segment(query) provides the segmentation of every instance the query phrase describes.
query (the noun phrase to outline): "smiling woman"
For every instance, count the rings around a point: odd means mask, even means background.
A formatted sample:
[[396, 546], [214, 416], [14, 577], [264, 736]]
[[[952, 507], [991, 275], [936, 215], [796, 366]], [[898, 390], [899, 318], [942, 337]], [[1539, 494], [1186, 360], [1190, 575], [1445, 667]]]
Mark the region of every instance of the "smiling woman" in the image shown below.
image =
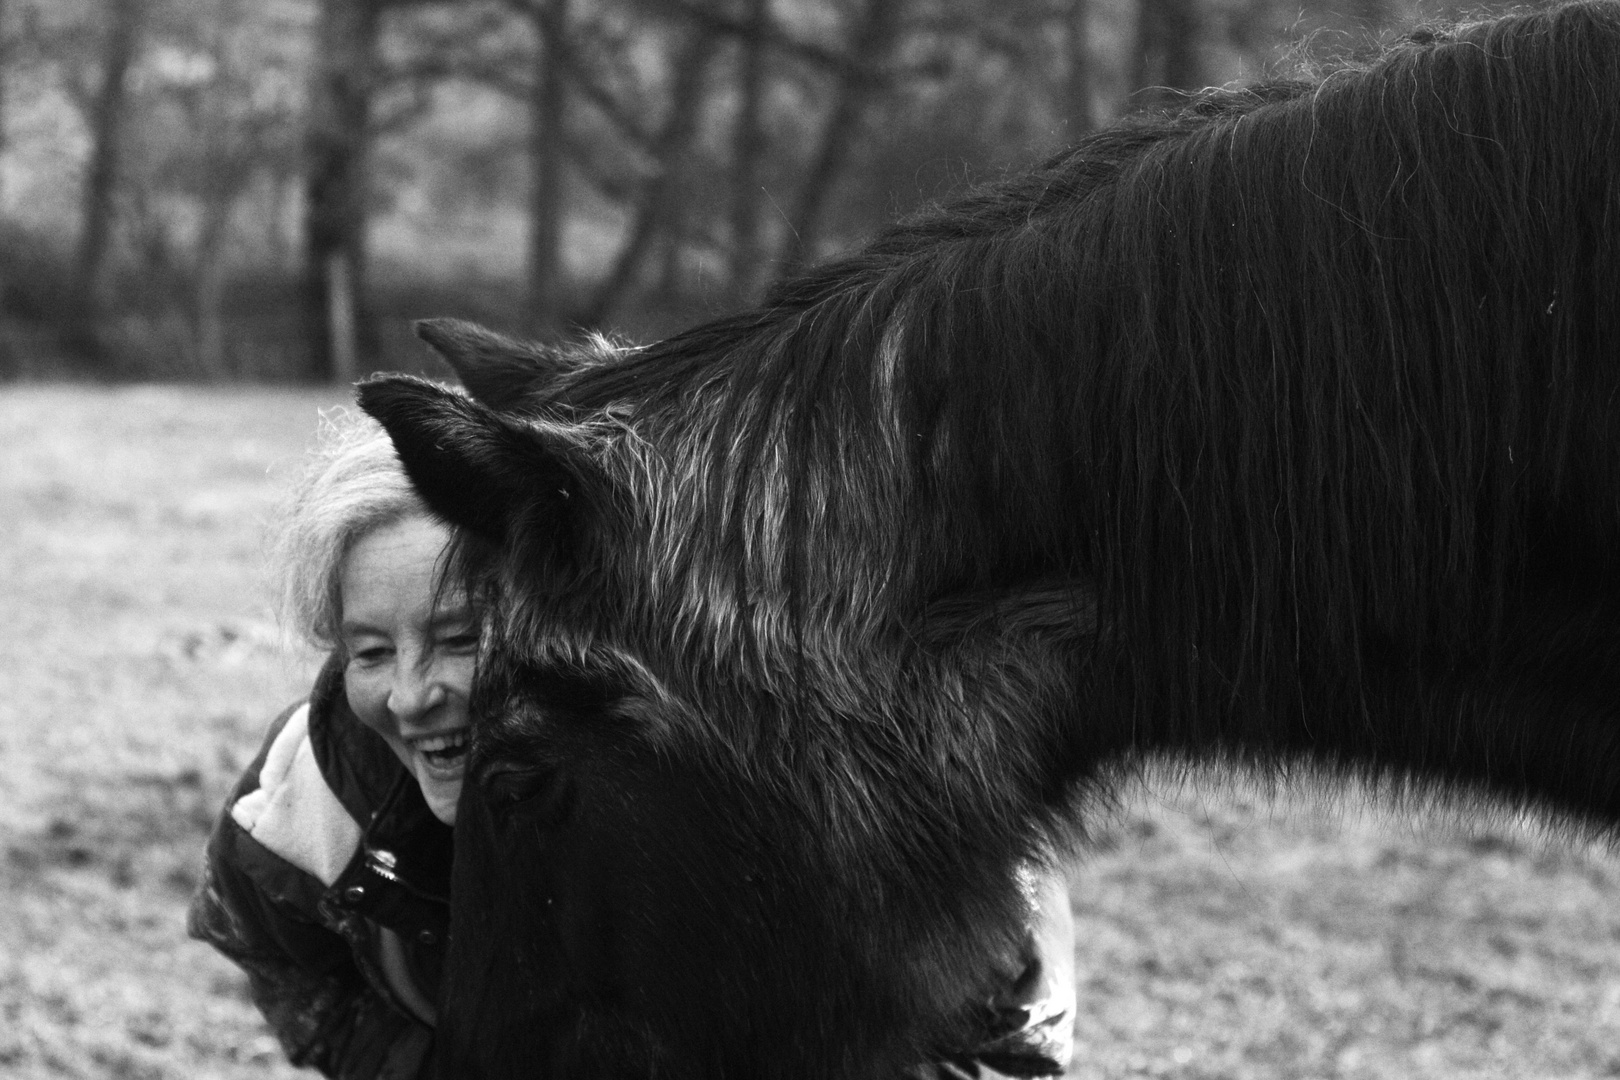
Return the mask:
[[412, 1077], [424, 1074], [431, 1051], [438, 977], [447, 925], [451, 838], [469, 729], [469, 698], [478, 645], [478, 620], [466, 597], [442, 576], [449, 532], [425, 510], [405, 481], [389, 440], [364, 417], [335, 417], [285, 520], [278, 553], [286, 624], [330, 655], [308, 699], [280, 714], [233, 793], [210, 841], [206, 877], [191, 906], [190, 931], [238, 963], [249, 975], [253, 996], [292, 1062], [338, 1077]]
[[440, 595], [440, 565], [450, 537], [444, 526], [418, 511], [356, 539], [344, 562], [341, 577], [341, 652], [345, 659], [345, 695], [354, 714], [384, 740], [420, 785], [429, 808], [440, 821], [453, 826], [470, 732], [468, 704], [478, 645], [478, 627], [469, 604], [459, 592]]

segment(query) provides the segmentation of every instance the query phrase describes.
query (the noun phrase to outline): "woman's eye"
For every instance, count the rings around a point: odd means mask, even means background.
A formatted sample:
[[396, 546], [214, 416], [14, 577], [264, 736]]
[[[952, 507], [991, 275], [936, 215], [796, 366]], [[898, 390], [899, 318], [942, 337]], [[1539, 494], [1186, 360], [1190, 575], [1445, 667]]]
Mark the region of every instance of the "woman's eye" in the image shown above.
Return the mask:
[[373, 665], [384, 662], [391, 656], [392, 650], [384, 646], [370, 646], [351, 650], [350, 654], [352, 659], [366, 665]]
[[462, 633], [449, 635], [442, 639], [442, 644], [447, 648], [456, 652], [475, 652], [478, 648], [480, 640], [478, 633]]

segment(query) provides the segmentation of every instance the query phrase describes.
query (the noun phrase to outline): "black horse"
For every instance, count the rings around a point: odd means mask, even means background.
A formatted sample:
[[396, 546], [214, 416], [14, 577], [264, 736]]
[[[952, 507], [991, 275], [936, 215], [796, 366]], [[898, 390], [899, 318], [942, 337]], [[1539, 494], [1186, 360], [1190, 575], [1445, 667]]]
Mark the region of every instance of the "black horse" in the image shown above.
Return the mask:
[[1603, 827], [1620, 817], [1620, 3], [1598, 0], [1414, 37], [1372, 63], [1303, 83], [1203, 95], [1178, 116], [1106, 130], [1034, 171], [891, 229], [863, 251], [779, 288], [761, 307], [642, 349], [534, 350], [452, 324], [427, 328], [473, 389], [471, 398], [396, 376], [361, 389], [431, 507], [465, 531], [464, 566], [491, 590], [494, 614], [478, 692], [484, 714], [458, 824], [454, 928], [441, 1035], [451, 1076], [888, 1077], [957, 1045], [1019, 920], [1011, 866], [1082, 822], [1085, 804], [1137, 761], [1166, 756], [1286, 769], [1296, 762], [1403, 790], [1411, 784], [1485, 792]]

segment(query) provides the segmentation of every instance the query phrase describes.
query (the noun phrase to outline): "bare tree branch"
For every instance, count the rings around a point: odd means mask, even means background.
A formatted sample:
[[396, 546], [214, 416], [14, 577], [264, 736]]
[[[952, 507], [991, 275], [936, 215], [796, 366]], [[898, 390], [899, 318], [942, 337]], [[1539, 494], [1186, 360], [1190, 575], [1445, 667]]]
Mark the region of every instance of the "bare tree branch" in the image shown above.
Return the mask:
[[[834, 72], [841, 72], [857, 66], [850, 56], [790, 37], [773, 23], [762, 31], [764, 43], [784, 54]], [[660, 9], [677, 11], [707, 32], [721, 36], [745, 39], [756, 33], [750, 21], [723, 14], [690, 0], [659, 0]], [[853, 73], [855, 77], [867, 78], [878, 77], [878, 73], [861, 70]]]
[[100, 83], [90, 108], [91, 155], [84, 186], [81, 227], [75, 262], [75, 294], [82, 310], [76, 322], [78, 339], [71, 344], [86, 360], [99, 364], [102, 352], [99, 331], [101, 281], [111, 238], [113, 199], [122, 157], [123, 131], [127, 108], [127, 76], [138, 50], [144, 11], [144, 0], [116, 0], [109, 11], [110, 23], [102, 46]]
[[[779, 274], [786, 275], [800, 268], [813, 255], [821, 231], [823, 214], [833, 186], [861, 132], [876, 85], [864, 79], [851, 77], [838, 80], [833, 104], [789, 222], [789, 232], [779, 262]], [[885, 63], [899, 38], [903, 0], [868, 0], [851, 37], [855, 63], [845, 71], [873, 70]]]
[[715, 35], [699, 30], [693, 32], [675, 66], [676, 78], [671, 103], [653, 150], [659, 170], [643, 184], [634, 211], [628, 236], [611, 269], [575, 321], [584, 326], [600, 325], [622, 298], [659, 229], [671, 212], [668, 196], [675, 180], [677, 158], [687, 148], [696, 131], [704, 81], [719, 43]]
[[[426, 84], [453, 78], [466, 79], [488, 87], [517, 102], [529, 102], [534, 94], [533, 63], [529, 47], [513, 47], [514, 36], [510, 32], [498, 35], [501, 43], [494, 48], [483, 42], [468, 44], [462, 35], [444, 35], [405, 60], [386, 67], [380, 77], [388, 83], [412, 82]], [[594, 72], [580, 58], [567, 28], [550, 25], [549, 11], [541, 23], [542, 33], [558, 43], [555, 55], [569, 78], [569, 89], [591, 104], [622, 136], [643, 148], [649, 147], [656, 137], [638, 119], [636, 108], [625, 103], [597, 79]], [[517, 11], [533, 14], [522, 0], [507, 0], [507, 5]]]
[[769, 15], [768, 0], [745, 0], [747, 31], [739, 40], [738, 110], [732, 139], [730, 217], [731, 231], [729, 255], [731, 286], [736, 299], [746, 299], [753, 293], [758, 265], [763, 261], [760, 206], [761, 168], [770, 143], [764, 124], [767, 40], [775, 30]]

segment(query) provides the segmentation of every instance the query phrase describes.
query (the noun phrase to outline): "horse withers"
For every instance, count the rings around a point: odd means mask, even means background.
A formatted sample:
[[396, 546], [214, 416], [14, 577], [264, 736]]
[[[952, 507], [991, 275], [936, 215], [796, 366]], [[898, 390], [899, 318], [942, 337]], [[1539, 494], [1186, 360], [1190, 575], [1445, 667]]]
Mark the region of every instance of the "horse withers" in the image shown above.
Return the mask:
[[454, 919], [441, 1038], [449, 1076], [890, 1078], [961, 1043], [1023, 911], [1011, 868], [1072, 831], [1087, 802], [1137, 761], [1165, 756], [1273, 767], [1299, 761], [1385, 785], [1478, 791], [1606, 828], [1620, 812], [1620, 3], [1598, 0], [1423, 35], [1320, 80], [1201, 95], [1178, 115], [1103, 131], [1033, 171], [898, 225], [863, 250], [779, 287], [759, 308], [639, 349], [530, 350], [448, 323], [426, 329], [475, 389], [470, 397], [397, 376], [361, 388], [430, 506], [464, 531], [462, 563], [492, 598], [473, 759], [458, 824]]

